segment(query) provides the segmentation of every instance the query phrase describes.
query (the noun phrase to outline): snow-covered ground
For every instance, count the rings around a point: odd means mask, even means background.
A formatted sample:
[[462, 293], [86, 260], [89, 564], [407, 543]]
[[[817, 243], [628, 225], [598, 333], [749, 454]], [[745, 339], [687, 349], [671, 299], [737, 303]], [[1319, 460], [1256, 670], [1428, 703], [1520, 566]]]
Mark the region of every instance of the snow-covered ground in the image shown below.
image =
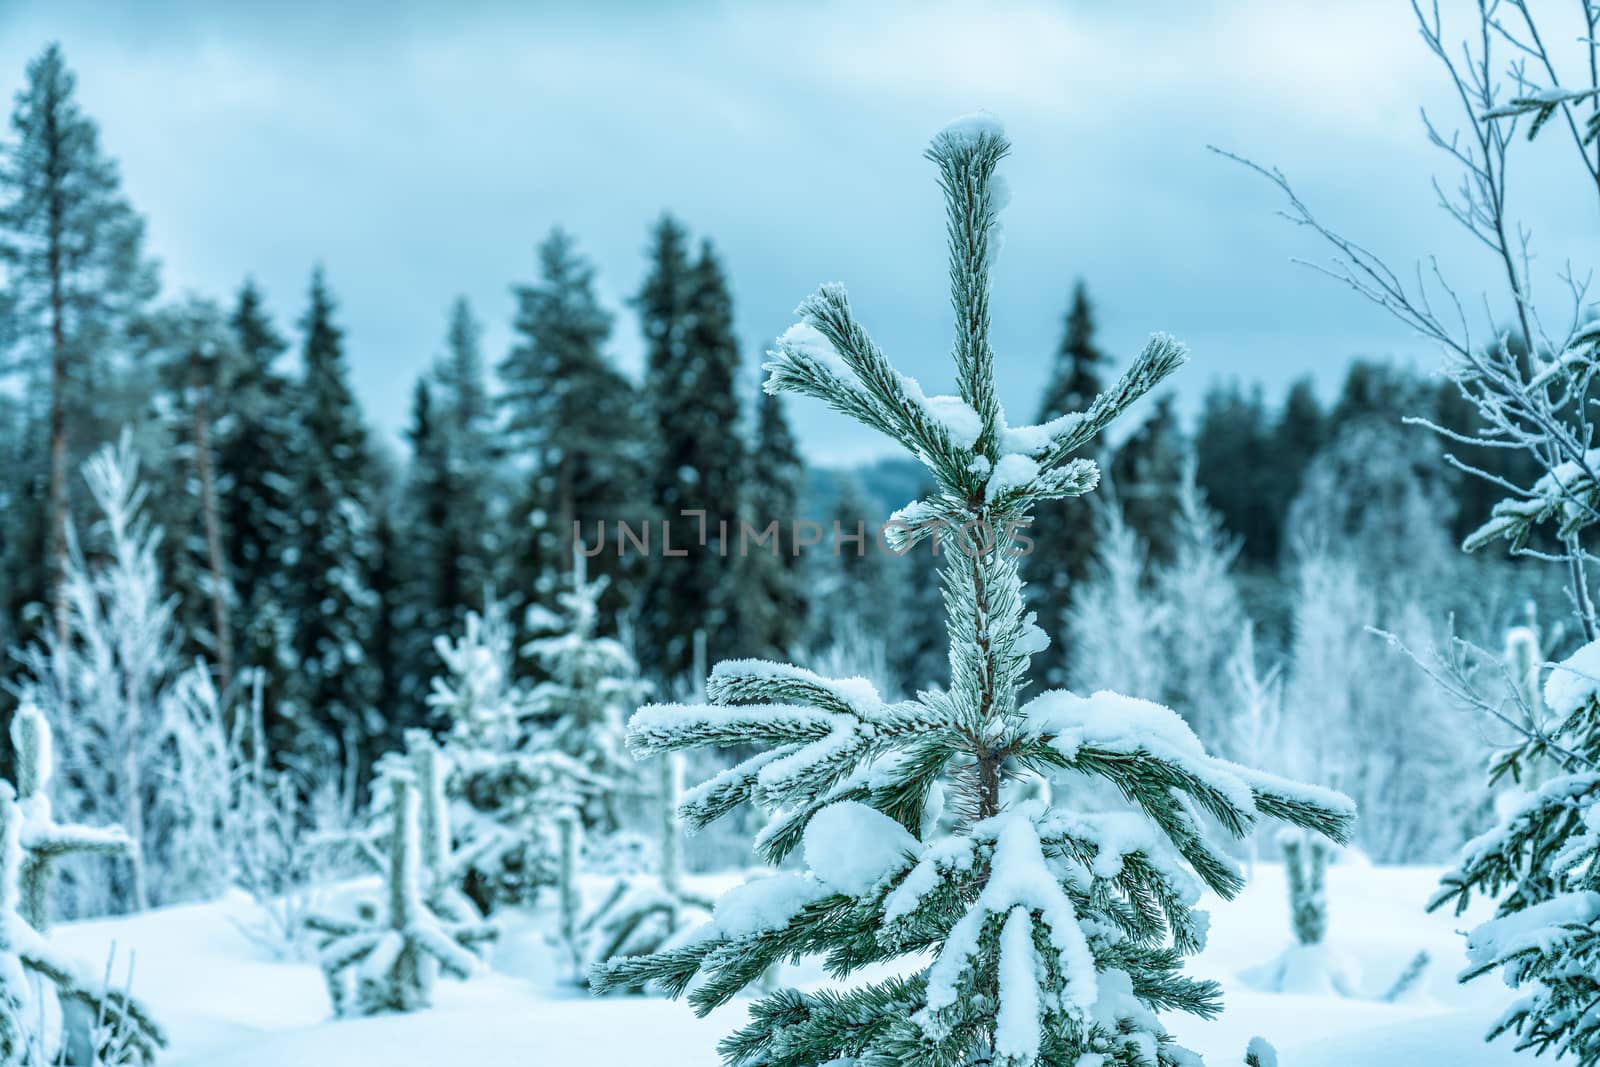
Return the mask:
[[[549, 977], [553, 958], [533, 922], [511, 927], [495, 952], [495, 972], [467, 983], [442, 982], [434, 1010], [416, 1015], [332, 1021], [320, 976], [312, 964], [276, 962], [239, 930], [254, 906], [237, 894], [220, 902], [60, 927], [53, 935], [61, 947], [98, 964], [115, 942], [119, 974], [129, 952], [135, 953], [134, 987], [171, 1031], [168, 1067], [276, 1067], [288, 1063], [320, 1067], [435, 1067], [443, 1063], [520, 1062], [588, 1067], [704, 1067], [717, 1062], [716, 1040], [742, 1021], [744, 1006], [738, 1001], [700, 1021], [683, 1003], [643, 998], [594, 999]], [[1283, 873], [1278, 865], [1259, 865], [1249, 887], [1232, 903], [1206, 902], [1212, 914], [1210, 948], [1194, 962], [1193, 972], [1223, 982], [1227, 1008], [1217, 1021], [1167, 1017], [1182, 1040], [1217, 1064], [1239, 1063], [1248, 1038], [1259, 1033], [1277, 1045], [1285, 1067], [1339, 1067], [1368, 1062], [1404, 1062], [1409, 1067], [1496, 1065], [1520, 1062], [1504, 1041], [1486, 1047], [1481, 1035], [1512, 994], [1492, 979], [1458, 987], [1464, 920], [1421, 913], [1439, 872], [1431, 868], [1384, 868], [1345, 863], [1329, 870], [1330, 948], [1360, 972], [1359, 990], [1368, 999], [1381, 994], [1420, 949], [1434, 959], [1420, 987], [1398, 1004], [1325, 995], [1264, 994], [1249, 990], [1239, 975], [1275, 957], [1291, 940]], [[783, 976], [792, 984], [820, 985], [820, 970], [801, 967]], [[717, 893], [735, 879], [700, 879], [704, 892]]]

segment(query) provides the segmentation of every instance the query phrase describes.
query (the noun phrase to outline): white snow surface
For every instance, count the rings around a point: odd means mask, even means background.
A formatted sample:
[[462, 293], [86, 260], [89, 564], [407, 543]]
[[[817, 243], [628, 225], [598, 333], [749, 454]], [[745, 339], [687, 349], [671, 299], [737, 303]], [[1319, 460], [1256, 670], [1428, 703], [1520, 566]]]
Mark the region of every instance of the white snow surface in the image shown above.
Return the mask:
[[859, 801], [841, 801], [823, 808], [808, 823], [803, 836], [803, 850], [806, 864], [821, 883], [836, 892], [859, 897], [867, 894], [891, 873], [905, 868], [922, 850], [921, 844], [894, 819]]
[[1032, 729], [1039, 733], [1056, 735], [1058, 748], [1074, 748], [1083, 743], [1109, 744], [1118, 747], [1155, 744], [1166, 750], [1191, 755], [1204, 755], [1203, 745], [1187, 724], [1171, 709], [1151, 701], [1102, 690], [1086, 698], [1066, 690], [1051, 690], [1039, 694], [1022, 709]]
[[[1021, 709], [1031, 729], [1036, 735], [1053, 737], [1053, 746], [1070, 760], [1080, 748], [1089, 746], [1130, 754], [1142, 751], [1176, 764], [1223, 795], [1237, 808], [1251, 814], [1255, 810], [1253, 794], [1243, 768], [1209, 756], [1197, 736], [1174, 710], [1157, 703], [1101, 689], [1086, 698], [1066, 690], [1048, 690], [1040, 694]], [[1292, 784], [1275, 778], [1274, 784], [1288, 786]]]
[[813, 325], [802, 321], [791, 326], [778, 340], [778, 346], [809, 358], [826, 367], [847, 383], [858, 383], [854, 373], [845, 362], [829, 339]]
[[1554, 715], [1563, 718], [1572, 714], [1600, 688], [1600, 639], [1583, 646], [1566, 659], [1552, 667], [1546, 679], [1544, 689], [1545, 703]]
[[[493, 973], [467, 982], [440, 981], [433, 1010], [409, 1015], [333, 1021], [315, 964], [273, 960], [238, 928], [260, 918], [249, 898], [237, 893], [222, 900], [55, 928], [51, 941], [97, 974], [114, 942], [119, 983], [129, 955], [136, 957], [133, 986], [169, 1030], [172, 1042], [161, 1067], [373, 1067], [434, 1067], [448, 1063], [536, 1063], [562, 1067], [698, 1067], [718, 1063], [716, 1041], [745, 1022], [749, 1000], [741, 998], [699, 1020], [685, 1004], [652, 997], [592, 998], [557, 981], [558, 961], [545, 937], [554, 927], [553, 895], [535, 916], [511, 916], [492, 955]], [[1292, 1067], [1348, 1067], [1352, 1064], [1403, 1062], [1409, 1067], [1527, 1067], [1506, 1041], [1485, 1045], [1481, 1036], [1514, 996], [1491, 977], [1461, 987], [1453, 978], [1465, 961], [1463, 939], [1455, 932], [1490, 918], [1490, 909], [1476, 903], [1464, 917], [1422, 911], [1443, 869], [1340, 864], [1328, 869], [1329, 942], [1359, 962], [1364, 979], [1358, 1000], [1319, 995], [1259, 993], [1243, 987], [1237, 972], [1273, 956], [1291, 936], [1282, 867], [1259, 863], [1247, 888], [1231, 903], [1207, 895], [1202, 903], [1213, 913], [1211, 944], [1185, 971], [1223, 983], [1225, 1011], [1213, 1022], [1168, 1013], [1161, 1017], [1180, 1042], [1218, 1065], [1238, 1064], [1251, 1037], [1262, 1035]], [[1415, 997], [1389, 1005], [1375, 1000], [1418, 950], [1426, 949], [1434, 958]], [[832, 985], [817, 960], [782, 968], [779, 983], [814, 990]], [[744, 876], [734, 873], [690, 878], [692, 891], [713, 898]], [[611, 889], [611, 879], [584, 878], [584, 895], [591, 908]], [[886, 976], [875, 969], [858, 976], [863, 981]]]

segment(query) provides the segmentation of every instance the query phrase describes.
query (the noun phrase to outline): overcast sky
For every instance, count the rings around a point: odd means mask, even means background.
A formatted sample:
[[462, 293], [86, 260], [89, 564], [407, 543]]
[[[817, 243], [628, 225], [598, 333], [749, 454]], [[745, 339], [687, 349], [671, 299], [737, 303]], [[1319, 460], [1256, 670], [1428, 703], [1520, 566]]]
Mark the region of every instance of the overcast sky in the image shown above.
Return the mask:
[[[448, 301], [464, 293], [484, 321], [490, 361], [506, 349], [512, 283], [532, 276], [535, 244], [556, 223], [570, 229], [598, 266], [603, 295], [620, 313], [611, 349], [630, 368], [639, 365], [638, 326], [620, 302], [640, 284], [647, 225], [665, 209], [717, 244], [731, 273], [752, 393], [759, 354], [817, 283], [839, 279], [883, 348], [932, 392], [949, 390], [949, 319], [938, 192], [921, 148], [946, 119], [983, 107], [1004, 120], [1016, 148], [1005, 169], [1013, 190], [993, 307], [1003, 401], [1031, 418], [1073, 277], [1085, 277], [1097, 302], [1103, 344], [1124, 361], [1153, 329], [1176, 333], [1195, 353], [1177, 388], [1189, 405], [1219, 376], [1262, 381], [1273, 391], [1308, 371], [1329, 389], [1352, 354], [1433, 360], [1401, 327], [1288, 258], [1321, 251], [1308, 235], [1273, 216], [1280, 204], [1267, 184], [1205, 151], [1212, 142], [1282, 167], [1318, 211], [1404, 265], [1434, 251], [1468, 290], [1492, 280], [1491, 266], [1433, 206], [1430, 177], [1450, 172], [1420, 136], [1419, 104], [1455, 124], [1439, 73], [1399, 0], [991, 4], [954, 3], [494, 4], [0, 1], [0, 73], [14, 90], [28, 57], [58, 38], [148, 228], [169, 292], [193, 289], [224, 296], [253, 273], [285, 327], [299, 315], [311, 264], [322, 261], [340, 302], [356, 384], [373, 422], [392, 435], [403, 426], [412, 381], [438, 352]], [[1567, 258], [1595, 263], [1594, 218], [1557, 214], [1555, 170], [1539, 158], [1516, 182], [1548, 276]], [[815, 458], [841, 463], [883, 452], [875, 436], [798, 399], [789, 412]]]

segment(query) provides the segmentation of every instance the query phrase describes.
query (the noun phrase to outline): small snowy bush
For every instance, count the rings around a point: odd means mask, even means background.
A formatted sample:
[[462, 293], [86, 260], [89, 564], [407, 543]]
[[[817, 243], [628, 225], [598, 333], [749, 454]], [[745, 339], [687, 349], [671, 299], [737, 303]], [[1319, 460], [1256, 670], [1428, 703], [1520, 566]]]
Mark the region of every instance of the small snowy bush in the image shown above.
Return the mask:
[[335, 1014], [369, 1015], [420, 1010], [431, 1005], [433, 985], [438, 973], [465, 979], [478, 970], [475, 948], [495, 936], [492, 926], [439, 914], [428, 900], [435, 870], [428, 848], [434, 839], [424, 836], [417, 784], [410, 775], [396, 771], [386, 775], [390, 829], [386, 845], [383, 898], [376, 904], [364, 904], [354, 919], [316, 914], [307, 920], [308, 927], [321, 937], [321, 963]]
[[56, 953], [41, 934], [19, 912], [25, 901], [24, 885], [31, 860], [35, 876], [41, 869], [37, 864], [40, 854], [26, 843], [31, 827], [64, 841], [74, 828], [49, 826], [36, 822], [38, 811], [26, 815], [10, 783], [0, 782], [0, 1067], [42, 1067], [46, 1064], [72, 1064], [87, 1067], [120, 1067], [153, 1064], [157, 1051], [166, 1044], [165, 1034], [139, 1002], [92, 979], [78, 964]]
[[444, 785], [454, 824], [454, 843], [463, 857], [462, 888], [484, 915], [503, 904], [534, 904], [541, 888], [556, 884], [560, 874], [560, 819], [569, 811], [581, 809], [602, 784], [583, 764], [564, 752], [552, 750], [549, 737], [532, 722], [535, 704], [514, 679], [511, 629], [499, 605], [491, 602], [483, 615], [469, 614], [464, 632], [453, 641], [442, 636], [434, 643], [447, 671], [433, 681], [430, 703], [449, 718], [445, 747], [449, 768]]
[[163, 532], [148, 522], [138, 455], [126, 431], [117, 444], [105, 446], [84, 464], [84, 476], [99, 516], [94, 543], [86, 547], [68, 526], [69, 563], [63, 579], [69, 611], [66, 635], [48, 632], [42, 642], [19, 653], [28, 675], [22, 688], [57, 729], [58, 768], [57, 807], [77, 822], [119, 825], [135, 847], [70, 862], [57, 901], [70, 915], [96, 914], [215, 895], [229, 866], [221, 825], [229, 774], [220, 705], [204, 664], [183, 664], [178, 656], [181, 634], [175, 620], [176, 602], [164, 590], [157, 555]]
[[1328, 842], [1295, 828], [1284, 828], [1277, 837], [1287, 885], [1290, 923], [1296, 943], [1265, 965], [1249, 969], [1240, 975], [1248, 985], [1270, 992], [1356, 997], [1359, 978], [1354, 961], [1325, 943], [1328, 927], [1326, 873], [1332, 850]]
[[583, 809], [585, 829], [613, 832], [621, 825], [620, 801], [630, 792], [636, 793], [637, 768], [626, 752], [623, 719], [646, 695], [634, 659], [621, 642], [598, 634], [599, 600], [609, 580], [604, 576], [587, 580], [582, 553], [575, 553], [570, 585], [558, 595], [559, 614], [535, 605], [528, 613], [528, 628], [546, 632], [523, 645], [523, 651], [548, 677], [529, 691], [526, 710], [547, 746], [574, 759], [588, 771], [599, 787], [590, 790]]

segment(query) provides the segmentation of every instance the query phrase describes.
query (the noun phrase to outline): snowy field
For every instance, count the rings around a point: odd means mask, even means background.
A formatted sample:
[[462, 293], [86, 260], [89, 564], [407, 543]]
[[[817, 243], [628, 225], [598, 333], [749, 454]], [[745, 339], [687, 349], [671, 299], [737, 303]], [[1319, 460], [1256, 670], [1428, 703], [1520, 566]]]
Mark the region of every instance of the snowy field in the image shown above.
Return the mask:
[[[310, 964], [277, 962], [240, 931], [254, 905], [236, 894], [223, 901], [61, 927], [54, 936], [62, 949], [98, 962], [115, 943], [120, 967], [129, 951], [135, 953], [135, 987], [170, 1030], [167, 1067], [370, 1067], [433, 1067], [445, 1063], [517, 1062], [590, 1067], [703, 1067], [717, 1062], [716, 1041], [742, 1021], [743, 1000], [698, 1020], [682, 1002], [636, 998], [595, 999], [549, 979], [554, 964], [538, 923], [508, 929], [494, 955], [494, 973], [466, 983], [441, 982], [434, 1010], [411, 1015], [332, 1021], [320, 974]], [[1216, 1064], [1238, 1063], [1249, 1036], [1261, 1034], [1277, 1045], [1286, 1067], [1337, 1067], [1380, 1062], [1467, 1067], [1518, 1063], [1505, 1041], [1486, 1047], [1480, 1036], [1511, 995], [1491, 978], [1461, 988], [1453, 980], [1462, 960], [1461, 920], [1421, 912], [1440, 872], [1433, 868], [1377, 867], [1346, 863], [1329, 869], [1330, 948], [1358, 976], [1359, 999], [1332, 994], [1268, 994], [1251, 991], [1241, 975], [1277, 956], [1291, 940], [1282, 867], [1260, 864], [1248, 888], [1232, 903], [1204, 902], [1212, 914], [1212, 947], [1195, 961], [1190, 973], [1220, 980], [1226, 991], [1226, 1011], [1212, 1023], [1173, 1015], [1166, 1019], [1182, 1041]], [[1420, 986], [1397, 1004], [1376, 1001], [1420, 949], [1434, 960]], [[820, 986], [821, 972], [797, 966], [782, 977], [790, 984]], [[713, 894], [733, 883], [733, 878], [703, 878], [698, 888]]]

